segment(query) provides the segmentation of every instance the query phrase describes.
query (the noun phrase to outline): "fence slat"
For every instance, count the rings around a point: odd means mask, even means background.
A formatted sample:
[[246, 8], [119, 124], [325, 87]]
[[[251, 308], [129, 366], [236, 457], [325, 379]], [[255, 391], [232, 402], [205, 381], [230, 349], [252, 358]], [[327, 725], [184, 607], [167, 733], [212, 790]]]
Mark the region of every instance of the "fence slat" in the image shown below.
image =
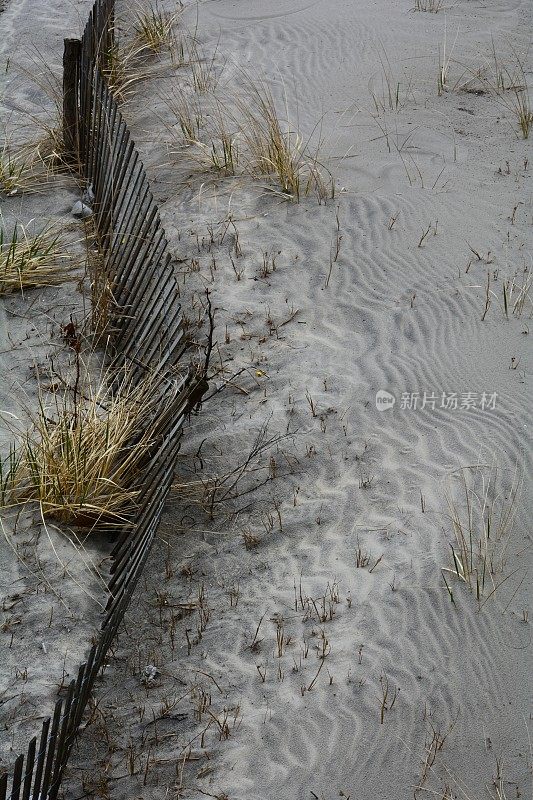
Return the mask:
[[40, 793], [42, 774], [44, 767], [49, 726], [50, 726], [50, 718], [46, 718], [43, 723], [37, 756], [35, 778], [34, 782], [32, 800], [38, 800]]
[[81, 41], [77, 39], [64, 39], [63, 66], [63, 139], [64, 155], [67, 161], [79, 162], [79, 132], [78, 111], [79, 99], [78, 90], [80, 74]]
[[24, 761], [24, 755], [20, 754], [15, 762], [13, 774], [11, 793], [11, 800], [19, 800], [22, 780], [22, 773]]
[[0, 800], [6, 800], [8, 783], [8, 773], [6, 772], [0, 776]]
[[66, 758], [68, 751], [68, 740], [67, 738], [69, 731], [71, 719], [71, 710], [76, 684], [76, 680], [71, 681], [63, 709], [63, 718], [61, 728], [58, 739], [55, 763], [52, 770], [50, 783], [49, 800], [55, 800], [60, 784], [63, 769], [66, 763]]
[[46, 798], [47, 795], [54, 762], [54, 758], [56, 750], [57, 737], [63, 705], [63, 701], [59, 700], [56, 704], [54, 712], [50, 734], [48, 741], [48, 751], [41, 788], [41, 795]]
[[22, 800], [29, 800], [30, 796], [32, 779], [33, 777], [33, 770], [35, 761], [35, 757], [37, 738], [33, 737], [29, 744], [27, 754], [25, 776], [22, 795]]

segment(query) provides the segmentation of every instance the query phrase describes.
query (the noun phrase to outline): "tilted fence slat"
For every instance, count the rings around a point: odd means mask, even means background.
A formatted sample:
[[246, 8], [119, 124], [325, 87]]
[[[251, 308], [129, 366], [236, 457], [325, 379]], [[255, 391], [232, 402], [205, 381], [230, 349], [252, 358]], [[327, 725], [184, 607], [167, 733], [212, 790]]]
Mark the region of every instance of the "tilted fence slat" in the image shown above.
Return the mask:
[[26, 759], [26, 771], [23, 788], [22, 796], [22, 800], [29, 800], [31, 791], [31, 787], [37, 742], [37, 738], [33, 737], [29, 744]]

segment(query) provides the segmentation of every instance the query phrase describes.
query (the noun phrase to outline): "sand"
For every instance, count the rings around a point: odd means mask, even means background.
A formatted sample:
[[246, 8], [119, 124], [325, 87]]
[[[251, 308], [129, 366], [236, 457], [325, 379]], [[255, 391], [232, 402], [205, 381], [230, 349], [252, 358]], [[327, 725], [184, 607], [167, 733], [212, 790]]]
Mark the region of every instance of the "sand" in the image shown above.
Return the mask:
[[[242, 71], [268, 81], [283, 117], [285, 104], [304, 138], [323, 138], [322, 159], [335, 178], [335, 197], [320, 205], [312, 194], [295, 204], [242, 176], [223, 178], [198, 168], [191, 150], [168, 146], [172, 117], [162, 96], [191, 82], [190, 67], [175, 68], [164, 58], [148, 65], [150, 77], [137, 86], [123, 109], [149, 173], [181, 279], [183, 308], [195, 337], [202, 342], [207, 325], [196, 328], [209, 289], [216, 322], [210, 396], [186, 429], [174, 490], [151, 556], [114, 648], [66, 778], [65, 796], [254, 800], [454, 798], [533, 798], [531, 732], [531, 441], [531, 299], [506, 319], [502, 285], [529, 270], [532, 217], [530, 147], [520, 136], [509, 106], [474, 75], [482, 65], [490, 77], [493, 40], [502, 64], [512, 64], [514, 49], [531, 77], [526, 54], [532, 14], [526, 2], [476, 4], [463, 0], [434, 14], [413, 11], [410, 2], [211, 1], [191, 5], [182, 19], [213, 63], [221, 99], [244, 90]], [[441, 568], [450, 568], [454, 533], [445, 496], [449, 486], [461, 519], [466, 519], [459, 478], [493, 475], [498, 498], [494, 509], [508, 508], [515, 474], [521, 484], [503, 565], [494, 557], [496, 591], [480, 598], [449, 572], [447, 589]], [[446, 28], [447, 86], [438, 94], [439, 47], [443, 61]], [[392, 394], [394, 407], [377, 408], [376, 393]], [[488, 271], [492, 300], [483, 322]]]

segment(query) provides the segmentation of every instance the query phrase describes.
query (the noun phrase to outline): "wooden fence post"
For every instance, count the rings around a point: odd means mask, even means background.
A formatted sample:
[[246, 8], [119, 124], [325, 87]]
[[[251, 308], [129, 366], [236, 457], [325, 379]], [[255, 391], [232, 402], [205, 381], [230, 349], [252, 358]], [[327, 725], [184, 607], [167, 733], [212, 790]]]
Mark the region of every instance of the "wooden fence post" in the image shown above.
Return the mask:
[[79, 158], [79, 143], [78, 138], [79, 124], [78, 120], [79, 108], [79, 93], [78, 89], [81, 53], [81, 41], [77, 39], [64, 39], [63, 68], [63, 129], [64, 159], [69, 162], [77, 162]]

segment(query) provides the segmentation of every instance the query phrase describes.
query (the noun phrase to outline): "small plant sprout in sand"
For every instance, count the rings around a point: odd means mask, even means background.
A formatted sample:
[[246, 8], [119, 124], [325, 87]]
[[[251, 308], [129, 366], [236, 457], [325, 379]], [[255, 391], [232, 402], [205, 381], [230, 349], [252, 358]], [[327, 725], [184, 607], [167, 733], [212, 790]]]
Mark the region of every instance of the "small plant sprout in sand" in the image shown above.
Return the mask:
[[479, 94], [495, 94], [498, 100], [517, 121], [520, 134], [523, 139], [528, 139], [533, 126], [533, 111], [523, 58], [511, 47], [512, 53], [509, 62], [511, 66], [505, 66], [497, 52], [494, 40], [492, 40], [492, 63], [483, 65], [475, 70], [468, 70], [472, 75], [460, 88], [464, 91]]
[[[495, 79], [495, 89], [500, 100], [511, 112], [516, 119], [523, 139], [528, 139], [530, 132], [533, 127], [533, 110], [531, 104], [528, 84], [523, 59], [513, 50], [512, 59], [514, 63], [511, 68], [501, 67], [498, 58], [495, 45], [493, 40], [492, 45]], [[512, 94], [511, 99], [507, 98], [508, 93]]]
[[530, 315], [533, 311], [533, 300], [531, 296], [533, 285], [533, 276], [527, 265], [521, 272], [517, 272], [512, 277], [504, 279], [501, 283], [501, 294], [490, 287], [496, 285], [494, 276], [491, 270], [487, 270], [487, 278], [484, 288], [484, 306], [480, 321], [484, 321], [494, 299], [497, 303], [501, 300], [502, 311], [508, 321], [512, 316], [518, 319], [529, 310]]
[[451, 575], [465, 584], [475, 595], [480, 608], [513, 573], [505, 575], [508, 545], [518, 510], [522, 483], [521, 477], [516, 469], [510, 481], [503, 481], [494, 459], [489, 465], [479, 463], [473, 466], [460, 468], [449, 475], [446, 493], [446, 498], [455, 540], [451, 544], [451, 566], [443, 568], [442, 572], [450, 597], [454, 603], [453, 593], [445, 575]]
[[523, 139], [528, 139], [530, 132], [533, 128], [533, 109], [529, 97], [528, 88], [526, 84], [524, 87], [514, 87], [513, 90], [514, 95], [512, 103], [512, 110], [517, 120]]
[[150, 377], [134, 388], [126, 379], [116, 390], [105, 388], [94, 390], [87, 379], [78, 375], [74, 388], [50, 397], [41, 392], [38, 411], [29, 414], [30, 424], [29, 429], [16, 433], [16, 445], [0, 471], [1, 503], [5, 508], [34, 502], [40, 506], [43, 518], [49, 517], [64, 523], [89, 528], [98, 524], [109, 527], [130, 523], [135, 513], [139, 486], [138, 481], [155, 438], [159, 403], [156, 378]]
[[[446, 741], [456, 725], [459, 716], [459, 712], [446, 728], [435, 726], [431, 720], [431, 712], [428, 713], [426, 706], [424, 717], [428, 726], [429, 730], [426, 735], [424, 757], [421, 772], [417, 786], [415, 790], [415, 799], [418, 793], [424, 789], [439, 754], [443, 749]], [[424, 791], [430, 792], [429, 788]]]
[[380, 95], [377, 91], [372, 91], [371, 94], [375, 109], [378, 117], [388, 111], [398, 112], [405, 107], [409, 97], [414, 98], [412, 87], [412, 77], [405, 75], [403, 83], [396, 75], [393, 70], [387, 53], [382, 43], [377, 49], [377, 54], [381, 67], [381, 91]]
[[60, 235], [54, 228], [47, 228], [35, 235], [29, 235], [22, 226], [17, 226], [8, 237], [4, 229], [0, 227], [0, 295], [19, 291], [23, 292], [25, 288], [57, 285], [69, 279], [69, 271], [73, 268], [73, 256], [66, 251]]
[[531, 314], [533, 310], [533, 300], [530, 293], [533, 287], [533, 275], [527, 266], [521, 272], [521, 277], [519, 280], [518, 275], [503, 281], [502, 288], [503, 310], [507, 321], [511, 315], [519, 319], [527, 308]]
[[380, 708], [380, 724], [383, 724], [385, 719], [385, 714], [391, 711], [394, 706], [400, 691], [400, 687], [391, 687], [388, 676], [384, 673], [382, 673], [379, 678], [380, 692], [378, 696]]
[[445, 16], [444, 27], [444, 36], [442, 50], [439, 44], [439, 65], [437, 81], [438, 93], [439, 97], [448, 87], [448, 77], [451, 61], [457, 40], [459, 31], [459, 28], [457, 30], [453, 45], [449, 51], [447, 45], [447, 29], [446, 18]]

